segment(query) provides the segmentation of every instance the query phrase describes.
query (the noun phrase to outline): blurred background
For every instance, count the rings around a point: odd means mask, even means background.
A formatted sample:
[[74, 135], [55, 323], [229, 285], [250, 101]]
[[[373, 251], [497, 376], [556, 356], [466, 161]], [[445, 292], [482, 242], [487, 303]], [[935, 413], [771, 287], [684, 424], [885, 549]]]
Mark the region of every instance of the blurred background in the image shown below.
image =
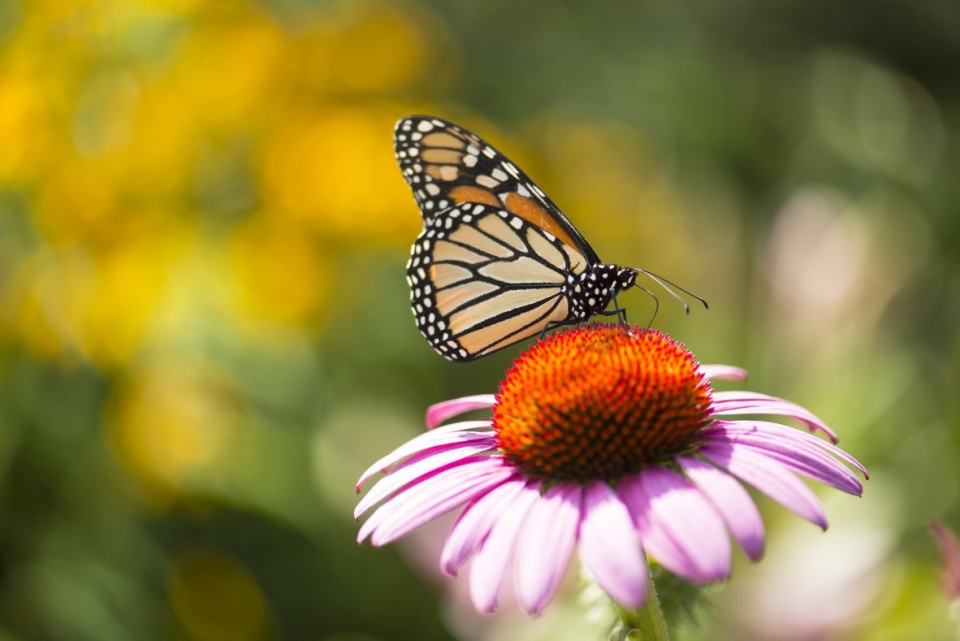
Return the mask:
[[[426, 405], [459, 395], [493, 392], [519, 346], [470, 365], [449, 364], [431, 351], [412, 321], [403, 269], [421, 218], [393, 160], [392, 124], [409, 113], [432, 113], [460, 122], [503, 149], [562, 207], [606, 261], [651, 269], [702, 295], [712, 306], [686, 315], [666, 298], [655, 324], [686, 343], [702, 361], [736, 364], [752, 372], [746, 388], [795, 400], [822, 416], [873, 474], [862, 499], [823, 492], [832, 525], [827, 534], [760, 499], [770, 533], [767, 558], [757, 566], [740, 559], [731, 583], [710, 588], [713, 604], [679, 639], [956, 639], [958, 628], [939, 586], [939, 556], [925, 529], [934, 515], [960, 527], [960, 251], [960, 5], [951, 0], [660, 2], [365, 0], [2, 0], [0, 21], [0, 640], [509, 640], [602, 638], [611, 614], [579, 589], [576, 578], [540, 619], [531, 620], [506, 598], [497, 616], [479, 617], [462, 598], [466, 581], [443, 581], [436, 572], [438, 526], [384, 550], [355, 545], [354, 483], [364, 467], [420, 430]], [[641, 322], [653, 309], [638, 291], [621, 300]]]

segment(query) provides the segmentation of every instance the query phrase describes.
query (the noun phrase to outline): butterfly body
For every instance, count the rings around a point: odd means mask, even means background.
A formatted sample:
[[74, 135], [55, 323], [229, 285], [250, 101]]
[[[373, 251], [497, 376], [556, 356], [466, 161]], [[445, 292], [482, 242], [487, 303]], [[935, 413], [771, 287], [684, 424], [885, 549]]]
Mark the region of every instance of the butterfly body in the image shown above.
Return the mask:
[[616, 293], [627, 289], [635, 284], [639, 272], [632, 268], [612, 264], [596, 263], [588, 267], [588, 269], [576, 276], [570, 274], [562, 293], [570, 300], [571, 320], [578, 322], [585, 321], [605, 310]]
[[429, 116], [412, 116], [397, 122], [394, 141], [398, 162], [420, 208], [425, 226], [413, 245], [407, 271], [413, 312], [419, 330], [437, 352], [452, 361], [470, 361], [559, 325], [584, 321], [604, 311], [616, 293], [633, 286], [642, 270], [603, 263], [584, 238], [543, 191], [501, 153], [475, 135], [451, 123]]

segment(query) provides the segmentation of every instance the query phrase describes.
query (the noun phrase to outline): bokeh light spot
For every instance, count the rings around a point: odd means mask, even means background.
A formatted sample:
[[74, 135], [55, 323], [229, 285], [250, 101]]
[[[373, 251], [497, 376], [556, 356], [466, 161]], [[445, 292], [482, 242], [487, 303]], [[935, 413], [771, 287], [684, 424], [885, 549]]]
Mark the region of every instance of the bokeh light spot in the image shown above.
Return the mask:
[[175, 558], [168, 586], [170, 602], [178, 618], [196, 641], [255, 641], [264, 638], [268, 620], [267, 606], [261, 589], [249, 571], [234, 558], [216, 550], [188, 550]]
[[111, 415], [111, 439], [114, 451], [122, 466], [139, 485], [147, 501], [158, 507], [163, 507], [178, 496], [200, 488], [221, 476], [230, 459], [230, 446], [241, 424], [239, 400], [229, 383], [211, 364], [189, 360], [171, 361], [147, 365], [119, 388], [114, 397]]

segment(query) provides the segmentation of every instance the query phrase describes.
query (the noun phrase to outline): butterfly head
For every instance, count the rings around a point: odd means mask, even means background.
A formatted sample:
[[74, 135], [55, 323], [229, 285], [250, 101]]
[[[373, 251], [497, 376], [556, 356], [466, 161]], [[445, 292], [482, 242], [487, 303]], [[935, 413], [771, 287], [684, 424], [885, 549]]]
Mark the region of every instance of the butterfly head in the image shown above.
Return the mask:
[[631, 287], [635, 284], [639, 274], [637, 269], [626, 267], [618, 267], [615, 277], [615, 287], [616, 291], [623, 291]]

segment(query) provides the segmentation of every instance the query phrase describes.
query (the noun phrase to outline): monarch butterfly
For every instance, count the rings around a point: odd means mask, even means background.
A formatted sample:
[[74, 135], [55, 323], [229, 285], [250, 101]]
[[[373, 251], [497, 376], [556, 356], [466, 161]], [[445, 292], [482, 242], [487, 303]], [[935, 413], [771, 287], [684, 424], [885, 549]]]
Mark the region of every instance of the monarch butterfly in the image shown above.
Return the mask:
[[486, 355], [555, 326], [584, 321], [597, 314], [623, 314], [622, 310], [604, 312], [616, 294], [634, 285], [653, 295], [635, 282], [641, 273], [650, 276], [676, 298], [680, 297], [665, 284], [669, 282], [645, 270], [602, 263], [590, 245], [546, 194], [506, 157], [476, 135], [452, 123], [430, 116], [411, 116], [398, 121], [394, 135], [395, 153], [403, 175], [412, 189], [423, 218], [423, 230], [413, 244], [407, 270], [413, 312], [419, 330], [437, 352], [451, 361], [469, 361]]

